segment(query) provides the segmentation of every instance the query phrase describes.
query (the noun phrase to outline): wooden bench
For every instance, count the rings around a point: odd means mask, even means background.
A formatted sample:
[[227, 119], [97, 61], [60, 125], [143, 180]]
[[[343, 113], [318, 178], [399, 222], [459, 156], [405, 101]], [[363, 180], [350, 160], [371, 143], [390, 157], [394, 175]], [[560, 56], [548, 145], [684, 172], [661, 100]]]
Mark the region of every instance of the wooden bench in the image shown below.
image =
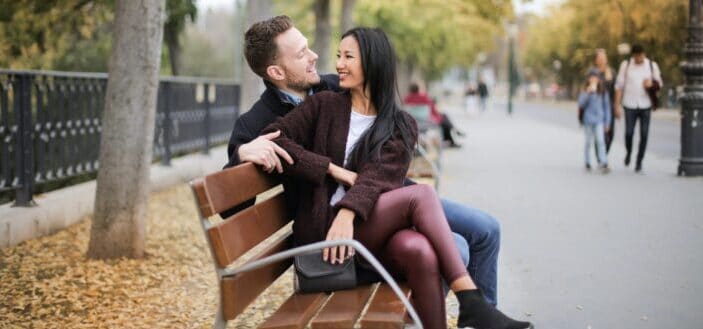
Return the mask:
[[405, 104], [403, 110], [410, 114], [417, 122], [419, 131], [418, 142], [416, 148], [416, 154], [410, 166], [407, 176], [418, 182], [433, 185], [436, 189], [440, 186], [442, 142], [440, 127], [430, 120], [431, 112], [430, 106], [422, 104], [413, 105]]
[[[238, 269], [243, 268], [267, 257], [292, 248], [292, 233], [289, 228], [283, 232], [277, 232], [293, 220], [286, 210], [283, 191], [279, 187], [277, 192], [278, 181], [252, 164], [247, 163], [191, 181], [191, 185], [199, 211], [201, 223], [213, 257], [219, 283], [220, 299], [214, 328], [225, 328], [228, 320], [233, 320], [270, 285], [292, 265], [292, 258], [287, 258], [244, 272], [239, 272], [229, 266], [254, 247], [261, 250]], [[340, 291], [329, 294], [293, 294], [258, 328], [313, 328], [352, 328], [356, 323], [362, 328], [403, 328], [408, 321], [406, 308], [388, 284], [384, 283], [357, 287], [351, 290]], [[209, 217], [216, 217], [221, 212], [243, 203], [262, 194], [269, 198], [258, 201], [253, 205], [219, 222], [213, 223]], [[403, 294], [409, 297], [409, 290], [403, 286]], [[272, 242], [261, 242], [276, 235]]]

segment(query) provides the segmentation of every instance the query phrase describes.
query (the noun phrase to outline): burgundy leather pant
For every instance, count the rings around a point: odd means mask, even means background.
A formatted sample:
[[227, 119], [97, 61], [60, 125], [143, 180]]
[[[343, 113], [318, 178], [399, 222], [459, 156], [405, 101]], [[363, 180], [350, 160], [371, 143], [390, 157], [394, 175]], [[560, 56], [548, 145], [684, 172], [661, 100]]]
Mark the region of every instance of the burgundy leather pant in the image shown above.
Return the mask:
[[426, 329], [446, 328], [445, 298], [441, 284], [441, 277], [450, 283], [467, 273], [456, 246], [436, 192], [430, 186], [419, 184], [401, 188], [381, 194], [372, 213], [366, 221], [355, 224], [354, 237], [364, 245], [396, 276], [406, 279], [412, 294], [413, 303]]

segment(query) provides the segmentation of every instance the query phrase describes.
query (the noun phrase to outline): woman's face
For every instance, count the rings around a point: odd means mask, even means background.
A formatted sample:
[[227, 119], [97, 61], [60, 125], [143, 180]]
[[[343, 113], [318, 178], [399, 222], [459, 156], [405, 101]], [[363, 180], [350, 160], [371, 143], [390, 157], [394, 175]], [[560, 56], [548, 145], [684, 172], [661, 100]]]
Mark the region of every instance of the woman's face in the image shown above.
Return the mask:
[[605, 52], [601, 51], [596, 54], [595, 62], [597, 66], [606, 65], [607, 65], [607, 56]]
[[336, 65], [336, 69], [339, 76], [340, 84], [341, 87], [347, 89], [357, 89], [363, 92], [364, 78], [359, 45], [355, 37], [350, 35], [341, 40], [338, 51]]

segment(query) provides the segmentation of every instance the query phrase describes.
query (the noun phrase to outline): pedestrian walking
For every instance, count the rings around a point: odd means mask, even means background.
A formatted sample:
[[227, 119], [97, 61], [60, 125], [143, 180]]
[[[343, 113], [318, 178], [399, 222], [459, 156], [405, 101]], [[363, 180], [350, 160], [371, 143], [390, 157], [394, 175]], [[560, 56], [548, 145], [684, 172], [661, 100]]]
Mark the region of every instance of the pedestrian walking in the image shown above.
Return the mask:
[[488, 89], [486, 83], [481, 79], [479, 79], [478, 84], [479, 106], [479, 107], [481, 111], [485, 111], [486, 107], [487, 99], [489, 95]]
[[[594, 65], [591, 69], [597, 70], [600, 79], [611, 101], [611, 118], [615, 117], [615, 108], [614, 103], [615, 97], [615, 74], [613, 68], [608, 65], [607, 53], [605, 49], [601, 48], [596, 50], [594, 60]], [[605, 142], [606, 154], [608, 154], [613, 140], [615, 128], [615, 120], [611, 120], [609, 127], [606, 131], [605, 136]], [[596, 154], [598, 151], [596, 148]]]
[[659, 67], [656, 62], [647, 58], [644, 49], [641, 45], [633, 45], [631, 58], [621, 63], [615, 85], [616, 95], [616, 117], [621, 117], [623, 107], [625, 114], [625, 141], [627, 153], [624, 160], [625, 166], [629, 166], [631, 158], [632, 144], [636, 122], [640, 121], [640, 141], [636, 161], [635, 172], [641, 172], [647, 144], [650, 119], [652, 110], [656, 109], [657, 105], [656, 93], [662, 88], [663, 84]]
[[581, 122], [584, 127], [585, 137], [585, 144], [584, 153], [586, 170], [591, 170], [591, 143], [595, 140], [597, 147], [597, 159], [599, 167], [604, 174], [609, 171], [604, 140], [605, 133], [609, 128], [612, 120], [610, 99], [603, 83], [600, 78], [600, 72], [596, 69], [591, 69], [588, 73], [586, 82], [579, 96], [578, 102], [581, 113], [580, 118]]

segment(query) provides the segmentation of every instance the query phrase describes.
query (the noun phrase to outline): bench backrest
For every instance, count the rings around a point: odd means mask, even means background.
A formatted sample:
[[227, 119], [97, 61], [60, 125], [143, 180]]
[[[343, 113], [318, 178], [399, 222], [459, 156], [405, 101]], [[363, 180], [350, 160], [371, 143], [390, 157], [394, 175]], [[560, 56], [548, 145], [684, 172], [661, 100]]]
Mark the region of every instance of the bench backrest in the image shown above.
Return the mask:
[[[221, 301], [225, 319], [233, 319], [292, 264], [290, 259], [278, 262], [253, 271], [226, 277], [222, 276], [222, 271], [244, 254], [271, 236], [292, 220], [287, 212], [283, 193], [279, 193], [263, 201], [243, 209], [213, 225], [208, 218], [234, 207], [238, 206], [275, 187], [280, 183], [275, 177], [264, 172], [251, 163], [246, 163], [241, 165], [223, 170], [192, 181], [191, 185], [199, 211], [202, 225], [213, 256], [220, 281]], [[288, 232], [270, 244], [250, 260], [256, 260], [286, 249], [292, 245], [292, 235]]]
[[403, 109], [411, 115], [416, 121], [421, 122], [425, 122], [430, 120], [431, 109], [428, 105], [424, 104], [404, 104]]

